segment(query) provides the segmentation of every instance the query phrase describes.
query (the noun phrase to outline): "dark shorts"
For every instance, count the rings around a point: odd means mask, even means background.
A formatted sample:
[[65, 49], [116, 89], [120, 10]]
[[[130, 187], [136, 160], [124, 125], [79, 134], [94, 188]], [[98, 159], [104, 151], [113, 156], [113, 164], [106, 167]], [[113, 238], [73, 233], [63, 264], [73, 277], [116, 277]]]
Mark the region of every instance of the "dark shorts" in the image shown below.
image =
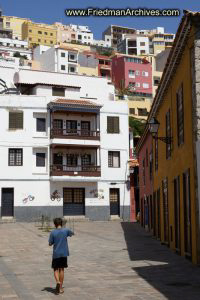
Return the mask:
[[53, 259], [52, 262], [52, 267], [55, 271], [55, 269], [63, 268], [67, 268], [68, 266], [67, 261], [67, 257], [61, 257], [59, 258]]

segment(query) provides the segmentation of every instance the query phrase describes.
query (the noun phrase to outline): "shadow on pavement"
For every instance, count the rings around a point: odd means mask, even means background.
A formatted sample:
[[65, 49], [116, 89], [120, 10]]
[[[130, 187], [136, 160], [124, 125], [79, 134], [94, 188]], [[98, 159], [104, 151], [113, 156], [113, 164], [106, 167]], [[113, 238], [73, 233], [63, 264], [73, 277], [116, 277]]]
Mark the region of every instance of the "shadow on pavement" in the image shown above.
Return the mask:
[[[167, 246], [161, 245], [159, 241], [152, 237], [150, 233], [146, 232], [139, 224], [135, 223], [122, 222], [121, 225], [123, 229], [128, 252], [130, 260], [133, 262], [133, 271], [135, 272], [148, 283], [168, 299], [173, 300], [180, 298], [183, 299], [193, 300], [200, 299], [200, 267], [195, 266], [184, 258], [177, 255], [171, 250]], [[153, 299], [150, 295], [149, 299]]]
[[48, 287], [43, 288], [41, 291], [46, 291], [53, 294], [57, 295], [56, 289], [54, 288]]

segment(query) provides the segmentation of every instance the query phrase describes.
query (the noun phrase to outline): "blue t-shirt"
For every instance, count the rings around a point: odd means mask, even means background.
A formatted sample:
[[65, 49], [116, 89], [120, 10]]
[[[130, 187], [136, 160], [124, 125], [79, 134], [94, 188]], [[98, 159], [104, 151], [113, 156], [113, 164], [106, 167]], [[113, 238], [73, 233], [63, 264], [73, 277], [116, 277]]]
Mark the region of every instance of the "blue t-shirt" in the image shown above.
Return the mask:
[[67, 238], [68, 236], [72, 236], [73, 234], [74, 233], [70, 230], [65, 228], [59, 228], [54, 230], [50, 233], [49, 240], [49, 245], [53, 245], [53, 259], [62, 257], [66, 257], [69, 256], [69, 252]]

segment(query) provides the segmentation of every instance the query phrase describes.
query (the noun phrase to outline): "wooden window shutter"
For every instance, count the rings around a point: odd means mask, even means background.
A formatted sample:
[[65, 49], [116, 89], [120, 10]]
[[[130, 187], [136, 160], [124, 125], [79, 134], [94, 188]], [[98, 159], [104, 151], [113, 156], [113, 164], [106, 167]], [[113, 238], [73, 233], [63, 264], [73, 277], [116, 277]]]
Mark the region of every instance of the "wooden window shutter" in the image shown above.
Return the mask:
[[23, 129], [23, 112], [9, 112], [9, 129]]

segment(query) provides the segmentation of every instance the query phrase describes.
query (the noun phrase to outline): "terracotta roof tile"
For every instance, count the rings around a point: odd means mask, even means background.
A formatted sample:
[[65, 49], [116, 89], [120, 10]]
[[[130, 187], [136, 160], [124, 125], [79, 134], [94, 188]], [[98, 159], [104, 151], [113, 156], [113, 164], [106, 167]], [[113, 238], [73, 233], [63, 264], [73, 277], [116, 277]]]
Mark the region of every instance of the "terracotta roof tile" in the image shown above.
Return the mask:
[[79, 106], [96, 107], [102, 107], [102, 105], [96, 103], [91, 101], [85, 100], [75, 100], [59, 98], [60, 99], [56, 99], [56, 100], [51, 102], [51, 104], [64, 104], [68, 106]]

